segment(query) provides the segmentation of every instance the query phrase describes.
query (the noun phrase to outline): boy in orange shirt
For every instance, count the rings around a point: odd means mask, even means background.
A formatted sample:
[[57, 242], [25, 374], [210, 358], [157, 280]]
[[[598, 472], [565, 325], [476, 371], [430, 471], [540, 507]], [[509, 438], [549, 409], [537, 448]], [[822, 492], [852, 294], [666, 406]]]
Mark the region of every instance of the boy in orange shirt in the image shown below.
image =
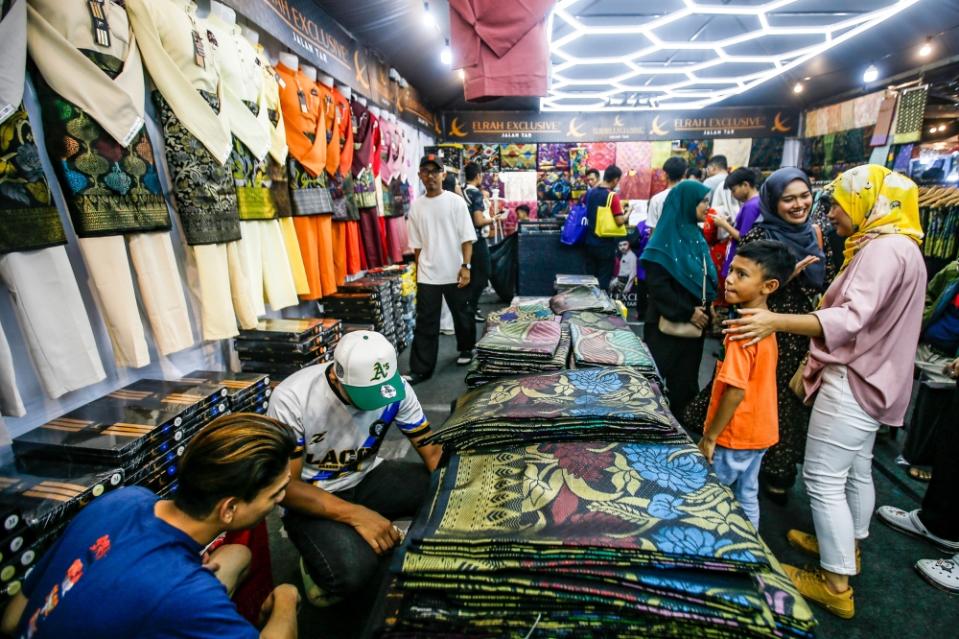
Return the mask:
[[[745, 342], [725, 338], [724, 355], [717, 364], [703, 435], [698, 447], [711, 464], [719, 479], [731, 488], [755, 528], [759, 528], [758, 479], [762, 458], [768, 448], [779, 441], [776, 374], [778, 351], [775, 335], [769, 335], [756, 344], [744, 347]], [[788, 280], [795, 266], [787, 247], [782, 242], [762, 240], [740, 246], [731, 264], [725, 283], [725, 300], [742, 308], [767, 309], [767, 298]]]

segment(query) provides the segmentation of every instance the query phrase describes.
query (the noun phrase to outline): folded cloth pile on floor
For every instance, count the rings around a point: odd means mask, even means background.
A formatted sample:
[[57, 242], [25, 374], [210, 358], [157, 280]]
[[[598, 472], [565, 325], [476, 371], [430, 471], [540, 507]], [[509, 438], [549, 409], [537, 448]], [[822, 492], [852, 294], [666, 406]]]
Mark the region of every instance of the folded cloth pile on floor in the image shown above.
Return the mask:
[[628, 367], [602, 367], [562, 371], [502, 379], [471, 390], [459, 398], [456, 408], [437, 433], [430, 438], [430, 443], [442, 444], [449, 450], [469, 451], [480, 450], [497, 450], [532, 442], [594, 441], [599, 440], [630, 441], [680, 441], [686, 438], [679, 424], [668, 410], [657, 384], [651, 382], [640, 372]]
[[811, 637], [815, 621], [810, 610], [745, 517], [729, 490], [720, 483], [696, 448], [687, 441], [675, 444], [606, 442], [541, 443], [484, 454], [454, 455], [434, 474], [431, 504], [415, 521], [393, 566], [395, 576], [387, 602], [384, 636], [548, 637]]
[[562, 316], [562, 321], [577, 325], [583, 327], [590, 327], [598, 329], [608, 330], [627, 329], [629, 324], [620, 316], [590, 311], [567, 311]]
[[616, 305], [607, 293], [594, 286], [575, 285], [563, 290], [552, 297], [550, 301], [551, 308], [555, 314], [560, 315], [570, 311], [591, 311], [606, 314], [616, 314], [618, 310]]
[[599, 283], [598, 279], [592, 275], [570, 274], [556, 274], [554, 281], [554, 291], [561, 292], [575, 286], [585, 286], [598, 287]]
[[570, 349], [570, 334], [568, 326], [553, 320], [517, 321], [495, 324], [477, 344], [476, 355], [467, 373], [466, 384], [470, 387], [477, 387], [501, 377], [557, 371], [566, 367]]

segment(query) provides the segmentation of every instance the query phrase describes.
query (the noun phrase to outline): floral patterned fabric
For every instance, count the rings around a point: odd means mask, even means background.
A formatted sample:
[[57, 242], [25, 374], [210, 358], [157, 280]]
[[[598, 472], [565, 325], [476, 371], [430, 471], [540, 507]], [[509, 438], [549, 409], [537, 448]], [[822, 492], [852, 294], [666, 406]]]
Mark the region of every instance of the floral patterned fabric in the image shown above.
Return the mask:
[[549, 171], [540, 171], [538, 175], [537, 184], [537, 198], [540, 200], [563, 201], [568, 201], [570, 197], [571, 187], [568, 172], [555, 170]]
[[602, 365], [629, 366], [645, 372], [655, 372], [656, 366], [646, 345], [630, 329], [607, 330], [581, 326], [573, 324], [571, 330], [574, 357], [577, 365]]
[[564, 322], [582, 327], [587, 327], [604, 330], [614, 330], [627, 328], [628, 324], [621, 316], [598, 313], [590, 311], [571, 311], [563, 314], [562, 318]]
[[616, 143], [616, 165], [625, 172], [631, 170], [638, 171], [651, 169], [652, 149], [651, 143], [647, 141], [638, 141], [636, 142], [620, 142]]
[[616, 306], [605, 292], [594, 286], [586, 286], [578, 285], [564, 290], [551, 298], [550, 304], [554, 313], [560, 315], [569, 311], [592, 311], [613, 314], [617, 312]]
[[495, 353], [478, 351], [467, 372], [465, 383], [471, 389], [501, 378], [519, 375], [527, 375], [558, 371], [566, 368], [571, 346], [571, 338], [569, 326], [556, 323], [560, 328], [560, 336], [555, 350], [550, 359], [540, 359], [523, 357], [516, 353], [499, 354]]
[[483, 173], [491, 173], [500, 171], [500, 146], [497, 144], [466, 144], [464, 147], [464, 156], [466, 163], [475, 162], [479, 163]]
[[[238, 212], [241, 220], [266, 220], [273, 219], [278, 215], [271, 190], [272, 183], [269, 170], [268, 156], [260, 160], [234, 135], [230, 161], [237, 194]], [[256, 103], [243, 101], [254, 115], [257, 115], [259, 108]]]
[[619, 441], [673, 441], [685, 438], [678, 423], [669, 412], [657, 385], [651, 382], [639, 371], [626, 367], [604, 367], [561, 371], [499, 380], [466, 393], [457, 400], [457, 406], [440, 431], [431, 437], [431, 443], [442, 444], [452, 450], [498, 450], [509, 446], [538, 441], [564, 441], [613, 439]]
[[52, 203], [51, 194], [41, 165], [39, 151], [34, 140], [31, 125], [25, 110], [21, 107], [0, 124], [0, 253], [38, 249], [66, 243], [66, 236], [56, 208]]
[[571, 180], [571, 197], [579, 199], [586, 191], [588, 186], [585, 180], [585, 176], [588, 169], [588, 151], [585, 147], [579, 146], [570, 148], [569, 152], [570, 160], [569, 159]]
[[543, 300], [533, 302], [519, 303], [489, 313], [486, 318], [486, 327], [487, 331], [501, 323], [521, 321], [546, 320], [556, 318], [549, 305], [549, 298], [543, 298]]
[[561, 332], [559, 323], [550, 319], [548, 320], [518, 321], [501, 323], [490, 329], [476, 345], [477, 352], [483, 354], [508, 354], [525, 359], [551, 359], [557, 348]]
[[[75, 231], [81, 237], [112, 235], [121, 233], [169, 230], [171, 225], [169, 214], [162, 192], [146, 127], [141, 128], [126, 147], [111, 137], [96, 121], [75, 105], [56, 94], [39, 74], [34, 74], [35, 82], [41, 107], [47, 150], [62, 183]], [[122, 70], [122, 61], [111, 56], [89, 52], [84, 52], [107, 76], [114, 77]]]
[[500, 157], [501, 169], [504, 171], [532, 171], [536, 169], [537, 148], [537, 144], [509, 144], [501, 146], [500, 151]]
[[[159, 91], [153, 91], [153, 97], [163, 129], [167, 161], [173, 184], [177, 210], [182, 223], [186, 242], [191, 245], [229, 242], [241, 239], [236, 191], [229, 165], [221, 165], [200, 142], [181, 124], [171, 108]], [[201, 92], [202, 97], [216, 110], [220, 109], [217, 96]]]
[[[291, 155], [287, 158], [292, 203], [294, 215], [305, 216], [332, 213], [334, 209], [330, 188], [329, 179], [325, 171], [321, 171], [318, 175], [313, 175], [297, 160]], [[370, 192], [375, 206], [375, 182], [373, 186], [374, 190]], [[371, 176], [371, 172], [365, 171]]]
[[607, 167], [616, 163], [616, 144], [612, 142], [606, 142], [602, 143], [590, 143], [585, 145], [587, 152], [587, 164], [588, 168], [596, 169], [602, 174]]
[[634, 169], [626, 170], [619, 184], [619, 197], [624, 200], [647, 200], [650, 196], [652, 173], [652, 169], [646, 168], [645, 169], [635, 170]]
[[546, 143], [538, 145], [537, 156], [537, 168], [541, 171], [561, 171], [569, 169], [570, 165], [570, 149], [575, 145], [566, 143]]

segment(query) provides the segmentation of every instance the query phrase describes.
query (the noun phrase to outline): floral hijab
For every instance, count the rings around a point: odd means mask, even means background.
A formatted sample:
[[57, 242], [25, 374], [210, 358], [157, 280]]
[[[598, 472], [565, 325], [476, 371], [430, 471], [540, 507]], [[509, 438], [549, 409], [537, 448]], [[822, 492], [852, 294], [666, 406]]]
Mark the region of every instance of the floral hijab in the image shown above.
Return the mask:
[[904, 235], [921, 245], [923, 233], [919, 219], [918, 186], [909, 178], [878, 165], [866, 164], [846, 171], [833, 181], [833, 198], [851, 218], [855, 231], [845, 242], [843, 269], [847, 266], [861, 247], [878, 236], [892, 234]]

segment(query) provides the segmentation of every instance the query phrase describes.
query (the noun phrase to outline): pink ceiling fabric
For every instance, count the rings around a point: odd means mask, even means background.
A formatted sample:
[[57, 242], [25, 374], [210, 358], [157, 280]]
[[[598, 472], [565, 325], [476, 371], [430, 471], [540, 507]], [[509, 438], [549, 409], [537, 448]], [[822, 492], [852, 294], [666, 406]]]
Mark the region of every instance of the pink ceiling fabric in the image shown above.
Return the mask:
[[450, 0], [451, 49], [454, 69], [462, 68], [465, 72], [464, 92], [467, 100], [477, 100], [503, 96], [547, 96], [549, 51], [546, 19], [556, 0], [513, 0], [506, 2], [499, 0]]

